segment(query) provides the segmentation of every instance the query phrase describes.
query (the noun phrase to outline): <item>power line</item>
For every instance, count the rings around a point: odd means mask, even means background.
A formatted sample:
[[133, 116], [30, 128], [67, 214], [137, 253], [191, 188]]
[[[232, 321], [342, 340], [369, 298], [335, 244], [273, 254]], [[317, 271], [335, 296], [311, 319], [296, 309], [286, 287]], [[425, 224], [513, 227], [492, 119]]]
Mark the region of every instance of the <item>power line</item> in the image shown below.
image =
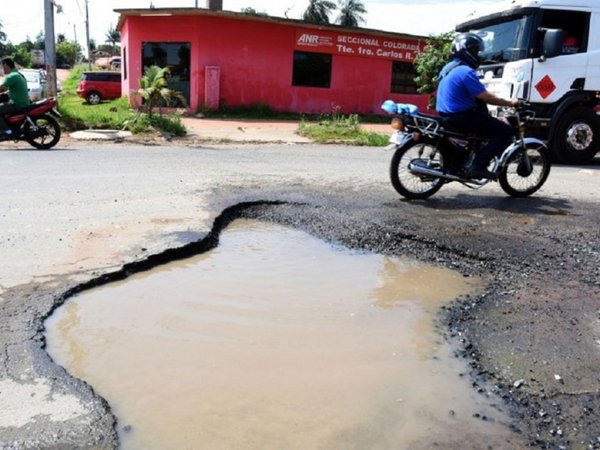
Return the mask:
[[81, 6], [79, 2], [79, 0], [75, 0], [76, 3], [80, 13], [81, 17], [83, 18], [84, 16]]

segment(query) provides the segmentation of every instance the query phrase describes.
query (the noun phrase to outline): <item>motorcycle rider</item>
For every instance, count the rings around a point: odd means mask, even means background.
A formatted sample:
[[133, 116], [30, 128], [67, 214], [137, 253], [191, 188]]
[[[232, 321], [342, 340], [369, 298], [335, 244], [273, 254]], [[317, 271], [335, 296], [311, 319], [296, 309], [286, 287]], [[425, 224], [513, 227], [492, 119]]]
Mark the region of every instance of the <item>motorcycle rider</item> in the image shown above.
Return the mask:
[[0, 137], [9, 137], [12, 133], [4, 119], [4, 115], [11, 113], [30, 104], [28, 92], [27, 82], [23, 75], [16, 70], [14, 62], [12, 58], [7, 57], [2, 60], [2, 65], [5, 77], [0, 87], [0, 93], [8, 92], [9, 101], [0, 104]]
[[482, 178], [495, 179], [496, 175], [487, 170], [487, 166], [494, 156], [499, 156], [510, 143], [514, 132], [509, 125], [489, 115], [486, 104], [501, 106], [517, 106], [522, 103], [516, 99], [509, 100], [498, 97], [486, 90], [477, 75], [476, 70], [480, 64], [479, 54], [484, 48], [484, 43], [480, 36], [473, 33], [459, 33], [454, 39], [452, 45], [452, 60], [440, 71], [436, 102], [436, 109], [447, 124], [466, 133], [471, 133], [488, 140], [487, 144], [479, 150], [471, 164], [464, 168], [464, 175], [470, 178]]

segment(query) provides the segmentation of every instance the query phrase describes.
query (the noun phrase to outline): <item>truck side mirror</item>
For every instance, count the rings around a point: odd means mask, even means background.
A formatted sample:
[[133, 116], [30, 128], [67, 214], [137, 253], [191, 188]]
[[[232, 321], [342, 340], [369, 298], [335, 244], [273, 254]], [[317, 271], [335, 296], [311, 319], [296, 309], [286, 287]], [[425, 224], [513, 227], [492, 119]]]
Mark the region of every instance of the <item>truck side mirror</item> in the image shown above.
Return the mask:
[[542, 57], [543, 59], [550, 58], [563, 54], [564, 35], [564, 31], [561, 29], [547, 29], [544, 35]]

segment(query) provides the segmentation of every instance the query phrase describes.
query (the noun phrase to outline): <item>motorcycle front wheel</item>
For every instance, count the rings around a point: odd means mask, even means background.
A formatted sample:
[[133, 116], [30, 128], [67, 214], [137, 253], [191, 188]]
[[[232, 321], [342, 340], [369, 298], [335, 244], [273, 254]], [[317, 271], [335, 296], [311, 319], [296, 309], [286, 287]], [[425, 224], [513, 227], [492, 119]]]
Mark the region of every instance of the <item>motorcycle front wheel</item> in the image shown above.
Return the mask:
[[425, 199], [436, 193], [443, 186], [444, 181], [440, 178], [429, 175], [418, 174], [412, 171], [409, 166], [411, 164], [439, 170], [443, 168], [444, 163], [442, 154], [435, 147], [432, 143], [424, 142], [416, 142], [411, 140], [397, 148], [392, 158], [390, 166], [390, 174], [391, 182], [396, 191], [404, 197], [408, 199]]
[[541, 188], [545, 182], [550, 172], [551, 164], [549, 152], [547, 148], [540, 144], [530, 143], [520, 148], [511, 155], [502, 168], [499, 175], [499, 183], [503, 190], [509, 195], [513, 197], [526, 197], [531, 195]]
[[33, 125], [27, 121], [24, 125], [24, 130], [23, 132], [25, 139], [29, 144], [38, 149], [49, 149], [56, 145], [60, 139], [61, 133], [60, 127], [56, 119], [49, 115], [45, 114], [31, 119], [34, 123]]

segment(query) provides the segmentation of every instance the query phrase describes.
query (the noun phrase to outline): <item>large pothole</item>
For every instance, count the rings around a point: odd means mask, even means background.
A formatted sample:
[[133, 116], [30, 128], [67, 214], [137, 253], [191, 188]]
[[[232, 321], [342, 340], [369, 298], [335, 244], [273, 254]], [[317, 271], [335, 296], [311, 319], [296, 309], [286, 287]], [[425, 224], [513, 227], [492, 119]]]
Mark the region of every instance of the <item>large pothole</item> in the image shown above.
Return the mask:
[[239, 220], [222, 233], [219, 247], [196, 257], [166, 265], [72, 297], [46, 321], [49, 355], [74, 375], [90, 383], [99, 394], [108, 400], [118, 420], [123, 449], [154, 448], [260, 449], [277, 448], [378, 448], [382, 449], [427, 448], [437, 444], [446, 448], [515, 447], [505, 414], [493, 405], [499, 400], [473, 392], [462, 361], [452, 357], [452, 349], [434, 330], [435, 311], [443, 304], [478, 287], [476, 282], [453, 271], [408, 260], [334, 247], [303, 232], [260, 222]]

